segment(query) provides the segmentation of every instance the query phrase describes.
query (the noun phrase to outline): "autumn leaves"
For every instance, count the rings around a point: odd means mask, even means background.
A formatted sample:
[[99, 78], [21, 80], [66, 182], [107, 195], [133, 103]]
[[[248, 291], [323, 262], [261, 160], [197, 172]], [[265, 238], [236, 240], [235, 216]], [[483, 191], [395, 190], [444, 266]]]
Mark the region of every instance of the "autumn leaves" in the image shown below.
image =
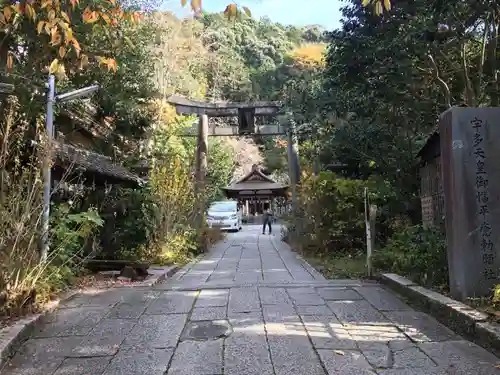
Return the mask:
[[[23, 39], [32, 34], [29, 25], [36, 25], [37, 41], [46, 47], [47, 55], [52, 57], [49, 67], [49, 73], [64, 73], [65, 67], [70, 64], [78, 64], [80, 69], [84, 69], [89, 63], [89, 59], [92, 59], [109, 70], [117, 71], [117, 63], [112, 56], [103, 56], [96, 54], [92, 51], [84, 51], [80, 45], [79, 39], [83, 39], [85, 33], [92, 32], [91, 28], [80, 27], [83, 25], [97, 25], [109, 29], [118, 28], [122, 22], [138, 22], [141, 16], [139, 12], [124, 11], [115, 0], [104, 0], [93, 2], [87, 6], [80, 6], [80, 0], [33, 0], [5, 6], [0, 13], [0, 32]], [[7, 53], [6, 66], [9, 71], [13, 68], [16, 52], [14, 48]]]
[[[0, 10], [0, 40], [6, 41], [2, 36], [9, 37], [13, 40], [32, 40], [34, 29], [37, 46], [43, 46], [42, 51], [47, 56], [42, 56], [47, 62], [48, 72], [52, 74], [56, 73], [64, 75], [67, 67], [74, 69], [84, 69], [93, 61], [111, 71], [118, 70], [118, 64], [112, 55], [112, 51], [105, 53], [88, 50], [83, 46], [84, 42], [97, 28], [101, 28], [108, 37], [117, 39], [121, 38], [119, 31], [121, 25], [125, 22], [137, 23], [141, 17], [140, 12], [124, 10], [116, 0], [23, 0], [17, 3], [3, 6]], [[243, 14], [251, 17], [251, 11], [246, 7], [240, 7], [234, 3], [230, 3], [226, 8], [224, 12], [228, 18], [237, 17]], [[15, 48], [7, 48], [5, 61], [7, 70], [12, 71], [16, 60], [21, 60], [18, 55], [22, 52]], [[189, 0], [193, 13], [200, 13], [202, 9], [202, 0]], [[187, 5], [188, 0], [181, 0], [183, 6]], [[133, 44], [128, 39], [127, 44]]]

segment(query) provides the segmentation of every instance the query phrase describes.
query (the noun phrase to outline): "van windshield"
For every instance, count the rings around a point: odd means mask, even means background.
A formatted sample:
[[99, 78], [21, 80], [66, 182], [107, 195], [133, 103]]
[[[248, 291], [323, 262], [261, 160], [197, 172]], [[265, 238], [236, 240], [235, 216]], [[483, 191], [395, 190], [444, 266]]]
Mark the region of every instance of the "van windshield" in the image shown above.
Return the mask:
[[236, 211], [236, 204], [233, 202], [216, 202], [211, 205], [209, 210], [213, 212], [229, 212]]

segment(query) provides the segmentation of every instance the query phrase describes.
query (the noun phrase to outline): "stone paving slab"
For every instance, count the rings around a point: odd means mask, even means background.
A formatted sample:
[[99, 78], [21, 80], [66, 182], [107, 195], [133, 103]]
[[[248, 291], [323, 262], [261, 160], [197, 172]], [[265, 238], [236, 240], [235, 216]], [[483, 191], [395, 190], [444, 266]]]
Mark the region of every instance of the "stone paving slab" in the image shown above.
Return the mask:
[[264, 330], [259, 334], [248, 334], [245, 332], [234, 334], [227, 339], [225, 343], [224, 366], [224, 375], [273, 375], [274, 373], [269, 351], [267, 347], [267, 341]]
[[229, 299], [229, 289], [214, 290], [206, 289], [201, 291], [196, 301], [195, 308], [202, 307], [216, 307], [227, 306]]
[[161, 294], [155, 301], [153, 301], [145, 312], [147, 314], [155, 315], [174, 314], [183, 314], [190, 312], [192, 308], [198, 293], [194, 292], [182, 291], [177, 292], [165, 292]]
[[317, 351], [325, 367], [328, 375], [374, 375], [376, 374], [373, 368], [367, 361], [361, 352], [352, 350], [339, 352], [336, 352], [332, 350], [326, 350], [322, 349]]
[[256, 311], [260, 310], [260, 301], [258, 293], [258, 289], [255, 287], [246, 287], [244, 288], [233, 288], [230, 290], [229, 305], [229, 310], [233, 312], [245, 312]]
[[192, 313], [190, 318], [192, 321], [217, 320], [223, 320], [227, 318], [227, 309], [224, 305], [224, 307], [203, 307], [195, 308]]
[[262, 305], [271, 305], [290, 304], [292, 303], [290, 298], [286, 291], [286, 289], [282, 288], [274, 288], [260, 287], [259, 292], [260, 298]]
[[102, 375], [125, 375], [129, 374], [140, 375], [164, 375], [167, 369], [173, 353], [173, 349], [132, 348], [122, 350], [115, 356]]
[[282, 329], [274, 329], [270, 335], [268, 328], [268, 338], [270, 351], [276, 375], [301, 375], [305, 374], [312, 375], [324, 375], [325, 373], [321, 363], [305, 331], [295, 330], [291, 330], [283, 326]]
[[145, 315], [140, 318], [138, 322], [124, 341], [123, 346], [138, 347], [163, 348], [170, 348], [175, 347], [179, 339], [187, 319], [187, 314], [172, 314], [167, 317], [159, 315]]
[[354, 340], [350, 333], [340, 322], [335, 316], [302, 316], [302, 321], [313, 344], [316, 349], [349, 349], [354, 350], [358, 349], [357, 341]]
[[357, 287], [353, 289], [356, 291], [373, 306], [380, 311], [389, 311], [406, 310], [411, 311], [412, 309], [407, 304], [397, 297], [392, 293], [381, 287]]
[[91, 358], [69, 358], [65, 359], [57, 370], [53, 375], [67, 375], [98, 374], [102, 374], [109, 365], [113, 357], [93, 357]]
[[221, 374], [223, 366], [223, 340], [217, 340], [215, 341], [185, 341], [180, 343], [175, 352], [172, 362], [168, 371], [168, 375], [206, 375]]
[[317, 289], [318, 294], [325, 300], [329, 301], [330, 300], [360, 300], [364, 298], [357, 292], [355, 290], [344, 287], [335, 288], [329, 287], [322, 287]]
[[[240, 233], [232, 234], [204, 257], [182, 268], [177, 275], [153, 287], [115, 290], [88, 296], [79, 296], [68, 301], [57, 311], [47, 316], [31, 338], [24, 343], [0, 375], [131, 375], [259, 375], [353, 375], [364, 374], [393, 375], [438, 375], [500, 374], [499, 359], [480, 347], [464, 340], [427, 315], [414, 310], [403, 301], [377, 283], [354, 280], [325, 280], [320, 277], [275, 236], [259, 235], [260, 227], [248, 226]], [[186, 334], [193, 326], [213, 327], [213, 321], [225, 321], [227, 337], [219, 338], [208, 328], [208, 338]]]
[[392, 311], [390, 312], [386, 312], [386, 316], [403, 332], [413, 341], [418, 342], [436, 342], [454, 340], [459, 339], [459, 336], [433, 318], [426, 314], [414, 311]]

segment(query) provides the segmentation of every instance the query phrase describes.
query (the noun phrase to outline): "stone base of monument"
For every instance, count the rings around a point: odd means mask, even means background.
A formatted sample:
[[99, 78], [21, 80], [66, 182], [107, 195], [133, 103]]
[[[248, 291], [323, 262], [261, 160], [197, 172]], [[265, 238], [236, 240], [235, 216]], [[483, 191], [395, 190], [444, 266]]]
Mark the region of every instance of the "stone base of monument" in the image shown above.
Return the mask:
[[473, 308], [463, 303], [438, 293], [422, 287], [408, 279], [396, 274], [381, 274], [380, 281], [398, 293], [402, 295], [409, 304], [429, 314], [455, 332], [474, 342], [498, 356], [500, 356], [500, 325], [494, 323], [488, 322], [488, 315]]

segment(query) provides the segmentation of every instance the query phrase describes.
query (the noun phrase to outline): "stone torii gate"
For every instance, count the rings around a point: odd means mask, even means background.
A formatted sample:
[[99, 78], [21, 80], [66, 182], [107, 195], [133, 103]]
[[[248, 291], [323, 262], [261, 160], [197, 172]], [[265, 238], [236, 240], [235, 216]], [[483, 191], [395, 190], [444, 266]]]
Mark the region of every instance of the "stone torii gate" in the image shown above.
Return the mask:
[[[290, 120], [290, 126], [288, 130], [281, 125], [255, 125], [255, 116], [276, 116], [280, 111], [283, 103], [270, 101], [250, 102], [246, 103], [236, 102], [224, 102], [208, 103], [191, 100], [178, 96], [172, 96], [166, 101], [170, 104], [175, 106], [178, 114], [190, 115], [195, 114], [199, 117], [198, 126], [188, 130], [184, 135], [197, 137], [196, 161], [196, 190], [198, 198], [198, 211], [202, 213], [204, 200], [200, 197], [204, 194], [207, 164], [208, 136], [237, 136], [260, 135], [267, 136], [288, 134], [289, 139], [288, 146], [288, 155], [292, 190], [295, 196], [295, 186], [299, 180], [299, 164], [297, 138], [294, 131], [294, 122]], [[238, 117], [238, 126], [224, 127], [209, 126], [208, 117]], [[203, 225], [203, 215], [199, 215], [199, 223], [200, 229]]]

